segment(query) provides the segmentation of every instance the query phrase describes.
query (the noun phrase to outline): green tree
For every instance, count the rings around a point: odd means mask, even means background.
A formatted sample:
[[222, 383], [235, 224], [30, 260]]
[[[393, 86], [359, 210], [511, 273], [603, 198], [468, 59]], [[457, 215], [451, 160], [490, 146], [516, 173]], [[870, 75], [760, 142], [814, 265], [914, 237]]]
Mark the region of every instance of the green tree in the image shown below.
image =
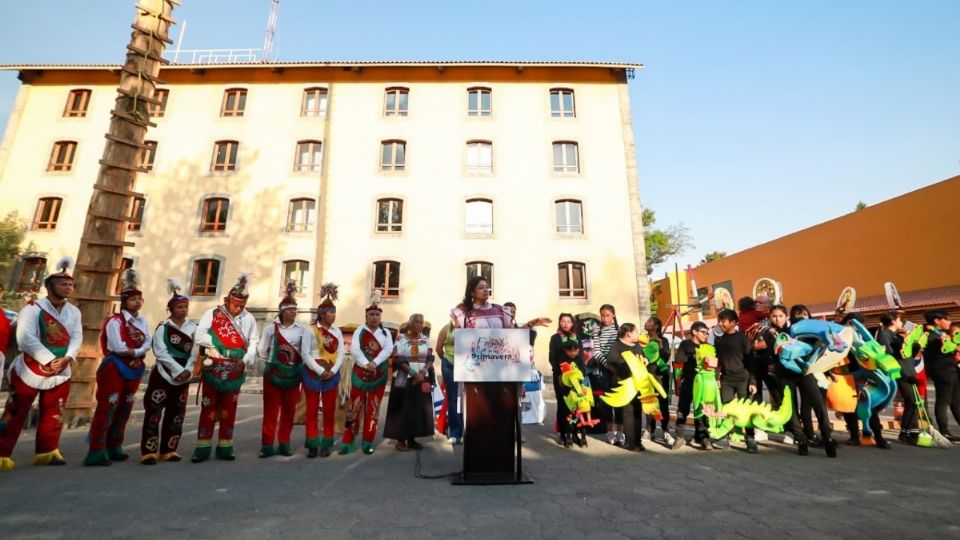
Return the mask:
[[643, 223], [647, 270], [649, 274], [654, 266], [664, 262], [671, 257], [678, 255], [694, 247], [688, 228], [682, 224], [674, 225], [661, 229], [652, 227], [656, 224], [655, 211], [645, 207], [642, 214]]
[[700, 264], [705, 264], [717, 260], [724, 258], [728, 254], [724, 251], [714, 251], [708, 253], [701, 259]]
[[23, 241], [27, 230], [27, 226], [24, 220], [20, 218], [18, 212], [14, 211], [7, 214], [0, 222], [0, 281], [4, 280], [8, 278], [20, 252], [20, 245]]
[[863, 201], [858, 201], [855, 208], [855, 211], [859, 211], [865, 209], [869, 205]]

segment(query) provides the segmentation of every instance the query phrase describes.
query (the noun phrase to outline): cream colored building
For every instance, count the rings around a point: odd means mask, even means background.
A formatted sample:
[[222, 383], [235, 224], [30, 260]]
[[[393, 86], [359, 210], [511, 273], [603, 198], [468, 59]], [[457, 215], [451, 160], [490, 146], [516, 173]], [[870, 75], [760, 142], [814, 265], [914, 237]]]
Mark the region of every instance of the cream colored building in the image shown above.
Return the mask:
[[[649, 310], [628, 87], [637, 64], [543, 63], [372, 62], [191, 65], [166, 66], [161, 72], [166, 103], [146, 137], [157, 145], [144, 162], [152, 171], [139, 175], [135, 190], [144, 194], [142, 222], [132, 225], [127, 239], [137, 243], [126, 255], [143, 274], [147, 316], [155, 322], [165, 317], [165, 277], [179, 277], [193, 301], [193, 316], [218, 303], [240, 272], [253, 273], [250, 308], [275, 308], [287, 277], [300, 281], [304, 308], [315, 306], [320, 284], [330, 280], [340, 285], [339, 322], [360, 322], [372, 288], [386, 288], [385, 320], [399, 322], [415, 311], [440, 324], [461, 297], [469, 271], [492, 273], [495, 302], [517, 302], [520, 319], [597, 310], [602, 303], [616, 304], [620, 321], [636, 321]], [[0, 150], [0, 213], [17, 210], [32, 223], [21, 264], [2, 282], [25, 290], [64, 253], [75, 256], [116, 94], [116, 66], [5, 66], [20, 73], [21, 85]]]

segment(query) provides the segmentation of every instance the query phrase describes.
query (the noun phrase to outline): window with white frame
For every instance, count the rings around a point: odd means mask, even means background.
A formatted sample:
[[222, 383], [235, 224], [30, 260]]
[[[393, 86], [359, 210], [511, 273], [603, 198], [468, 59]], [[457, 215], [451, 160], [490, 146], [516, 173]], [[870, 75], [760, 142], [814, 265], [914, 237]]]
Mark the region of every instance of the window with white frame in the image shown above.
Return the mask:
[[467, 141], [466, 167], [467, 172], [476, 173], [488, 173], [492, 172], [493, 161], [492, 152], [492, 143], [489, 141]]
[[587, 298], [587, 290], [585, 264], [578, 262], [563, 262], [558, 265], [558, 286], [560, 298], [570, 298], [583, 299]]
[[376, 228], [377, 232], [402, 232], [403, 206], [403, 201], [395, 198], [377, 199], [377, 221]]
[[480, 87], [468, 88], [468, 116], [475, 117], [488, 117], [492, 115], [492, 105], [491, 100], [492, 96], [492, 92], [490, 88]]
[[403, 171], [405, 167], [406, 145], [405, 141], [399, 140], [387, 140], [381, 142], [381, 165], [380, 167], [382, 171]]
[[466, 201], [465, 222], [465, 233], [470, 234], [493, 234], [493, 204], [491, 200], [485, 199], [471, 199]]
[[582, 205], [580, 201], [571, 199], [559, 200], [555, 202], [556, 231], [559, 233], [582, 234], [583, 230]]
[[552, 144], [553, 154], [553, 171], [561, 173], [579, 173], [578, 143], [569, 141], [557, 141]]
[[312, 230], [316, 220], [316, 203], [314, 199], [310, 198], [296, 198], [289, 201], [287, 228], [287, 232], [307, 232]]
[[561, 88], [550, 89], [551, 117], [558, 118], [571, 118], [575, 117], [575, 103], [573, 90]]
[[402, 87], [393, 87], [385, 89], [384, 116], [408, 116], [409, 89]]
[[306, 277], [309, 270], [309, 262], [304, 260], [288, 260], [283, 262], [282, 278], [281, 285], [281, 293], [285, 291], [286, 284], [292, 281], [296, 284], [298, 294], [302, 294], [306, 285]]

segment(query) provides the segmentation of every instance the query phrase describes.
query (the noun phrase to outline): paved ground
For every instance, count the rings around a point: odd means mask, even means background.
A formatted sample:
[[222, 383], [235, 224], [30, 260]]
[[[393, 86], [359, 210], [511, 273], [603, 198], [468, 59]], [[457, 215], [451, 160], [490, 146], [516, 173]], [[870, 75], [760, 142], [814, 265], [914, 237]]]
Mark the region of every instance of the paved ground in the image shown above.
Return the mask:
[[[655, 445], [643, 454], [629, 453], [594, 440], [588, 449], [564, 449], [556, 445], [546, 426], [525, 426], [525, 469], [537, 483], [525, 486], [464, 487], [414, 477], [415, 453], [398, 454], [389, 443], [380, 443], [374, 456], [354, 455], [308, 460], [301, 449], [295, 457], [259, 460], [260, 395], [244, 394], [237, 431], [237, 462], [169, 463], [147, 468], [133, 460], [104, 468], [81, 468], [86, 430], [66, 431], [62, 445], [69, 464], [61, 468], [31, 466], [33, 434], [25, 432], [15, 453], [16, 470], [0, 475], [0, 535], [3, 539], [38, 538], [432, 538], [473, 537], [491, 539], [662, 537], [673, 538], [960, 538], [960, 471], [960, 447], [949, 450], [922, 449], [895, 444], [892, 450], [841, 447], [839, 459], [831, 460], [815, 449], [809, 457], [798, 457], [792, 448], [776, 442], [761, 443], [761, 454], [749, 455], [737, 448], [706, 453], [687, 447], [675, 452]], [[434, 474], [459, 470], [460, 451], [436, 439], [422, 453], [423, 473]], [[182, 451], [188, 457], [195, 440], [197, 409], [191, 406]], [[129, 451], [138, 453], [139, 414], [128, 428]], [[303, 443], [303, 426], [295, 426], [295, 444]]]

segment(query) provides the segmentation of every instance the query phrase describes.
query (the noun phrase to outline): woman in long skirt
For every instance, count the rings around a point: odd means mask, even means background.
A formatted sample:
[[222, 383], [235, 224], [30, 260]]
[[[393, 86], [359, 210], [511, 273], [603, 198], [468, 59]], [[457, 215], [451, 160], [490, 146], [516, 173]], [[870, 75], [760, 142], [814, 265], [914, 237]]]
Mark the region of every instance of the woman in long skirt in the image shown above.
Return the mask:
[[415, 314], [410, 317], [405, 330], [398, 338], [395, 349], [396, 355], [394, 362], [395, 377], [391, 388], [384, 431], [384, 438], [395, 439], [397, 451], [418, 450], [423, 448], [414, 438], [432, 436], [434, 432], [432, 389], [435, 380], [433, 364], [434, 358], [428, 337], [423, 333], [424, 319], [421, 314]]

